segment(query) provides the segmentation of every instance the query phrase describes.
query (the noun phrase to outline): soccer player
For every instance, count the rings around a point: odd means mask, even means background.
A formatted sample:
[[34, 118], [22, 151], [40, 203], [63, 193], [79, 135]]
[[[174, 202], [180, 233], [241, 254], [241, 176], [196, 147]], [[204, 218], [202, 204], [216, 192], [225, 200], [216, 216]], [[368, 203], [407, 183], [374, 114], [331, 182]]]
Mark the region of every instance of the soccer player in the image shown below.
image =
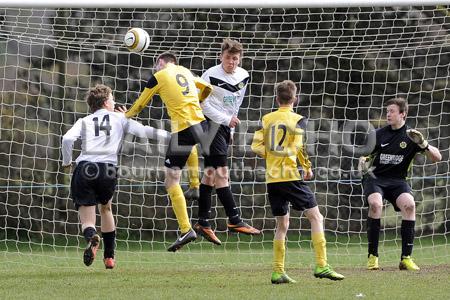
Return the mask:
[[408, 270], [415, 271], [419, 269], [411, 257], [413, 247], [415, 219], [415, 204], [411, 189], [406, 180], [408, 170], [416, 154], [425, 152], [426, 156], [434, 162], [440, 161], [442, 157], [438, 149], [428, 144], [421, 133], [415, 129], [411, 129], [405, 124], [408, 108], [406, 100], [402, 98], [393, 98], [386, 101], [387, 113], [387, 126], [376, 130], [376, 146], [369, 157], [360, 157], [359, 168], [363, 170], [371, 169], [363, 177], [363, 189], [369, 205], [369, 209], [367, 221], [368, 253], [367, 269], [372, 270], [379, 270], [378, 255], [378, 247], [380, 228], [380, 220], [382, 212], [383, 198], [389, 201], [397, 212], [400, 211], [402, 216], [401, 230], [402, 244], [401, 260], [399, 266], [400, 270]]
[[207, 123], [201, 109], [199, 101], [203, 101], [212, 91], [212, 86], [200, 78], [193, 75], [190, 70], [178, 65], [176, 57], [167, 52], [160, 55], [156, 61], [156, 73], [149, 79], [145, 88], [131, 108], [126, 114], [127, 117], [132, 117], [138, 114], [150, 101], [155, 94], [159, 94], [167, 108], [171, 121], [171, 137], [165, 159], [165, 186], [170, 198], [182, 234], [167, 250], [174, 252], [186, 244], [196, 239], [197, 235], [191, 227], [187, 211], [186, 202], [180, 183], [181, 171], [185, 164], [194, 145], [199, 144], [204, 152], [209, 150], [205, 133], [207, 129]]
[[115, 265], [114, 255], [115, 247], [115, 224], [111, 209], [112, 198], [117, 182], [117, 156], [121, 146], [124, 134], [129, 133], [140, 137], [153, 138], [161, 137], [166, 139], [166, 132], [127, 119], [124, 114], [124, 109], [120, 107], [119, 112], [114, 112], [115, 103], [110, 87], [98, 84], [87, 92], [86, 99], [92, 114], [78, 120], [68, 132], [63, 136], [62, 143], [63, 166], [67, 167], [72, 165], [72, 151], [74, 142], [81, 137], [82, 143], [82, 151], [76, 160], [77, 164], [71, 180], [71, 196], [78, 211], [83, 234], [87, 242], [87, 246], [84, 252], [84, 263], [87, 267], [92, 264], [100, 244], [100, 238], [96, 230], [96, 207], [98, 203], [101, 217], [101, 229], [104, 245], [104, 264], [107, 269], [112, 269]]
[[[215, 133], [210, 149], [209, 155], [204, 156], [204, 173], [199, 189], [198, 210], [198, 222], [194, 225], [194, 229], [212, 243], [220, 245], [221, 241], [216, 236], [209, 223], [211, 207], [211, 190], [215, 187], [217, 195], [224, 208], [229, 221], [227, 226], [230, 231], [252, 235], [259, 235], [260, 231], [245, 223], [241, 218], [232, 194], [229, 183], [229, 172], [227, 164], [227, 153], [235, 128], [240, 122], [237, 116], [240, 107], [244, 98], [249, 77], [248, 72], [239, 66], [242, 58], [243, 48], [239, 42], [231, 39], [225, 39], [221, 47], [220, 64], [210, 68], [203, 73], [202, 78], [214, 87], [213, 91], [202, 104], [203, 112], [207, 119], [211, 134]], [[196, 198], [198, 191], [191, 187], [185, 194], [187, 198]], [[198, 161], [198, 157], [193, 152], [189, 158], [188, 165]]]
[[271, 280], [272, 284], [293, 283], [297, 282], [287, 275], [284, 270], [285, 254], [285, 240], [289, 225], [289, 202], [294, 210], [304, 211], [311, 224], [311, 232], [316, 264], [314, 276], [318, 278], [327, 278], [333, 280], [343, 280], [344, 276], [334, 271], [327, 262], [326, 247], [326, 242], [324, 234], [323, 217], [319, 210], [313, 193], [302, 180], [299, 172], [297, 158], [303, 170], [303, 179], [308, 180], [313, 177], [310, 161], [306, 152], [306, 148], [303, 142], [306, 124], [306, 119], [302, 116], [293, 112], [293, 106], [296, 101], [297, 88], [293, 82], [288, 79], [276, 85], [276, 101], [279, 106], [278, 110], [262, 117], [262, 129], [255, 132], [252, 144], [252, 150], [258, 155], [266, 159], [266, 179], [268, 196], [272, 212], [276, 219], [276, 229], [273, 244], [273, 269]]

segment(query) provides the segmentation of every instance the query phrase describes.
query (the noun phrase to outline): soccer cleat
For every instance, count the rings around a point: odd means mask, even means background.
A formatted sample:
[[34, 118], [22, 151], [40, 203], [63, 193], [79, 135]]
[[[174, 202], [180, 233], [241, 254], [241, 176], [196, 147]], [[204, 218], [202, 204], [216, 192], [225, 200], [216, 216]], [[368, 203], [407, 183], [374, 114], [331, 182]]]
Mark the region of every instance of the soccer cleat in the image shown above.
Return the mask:
[[184, 195], [186, 200], [191, 201], [198, 200], [200, 195], [199, 188], [189, 188], [188, 190], [184, 192]]
[[209, 227], [205, 227], [201, 225], [198, 223], [197, 222], [194, 226], [194, 231], [195, 229], [196, 233], [204, 237], [208, 241], [217, 245], [221, 245], [222, 244], [220, 240], [218, 239], [213, 230]]
[[253, 227], [242, 221], [237, 224], [227, 224], [228, 230], [233, 232], [242, 233], [249, 235], [258, 235], [261, 233], [260, 230], [257, 229]]
[[104, 258], [103, 261], [106, 269], [113, 269], [115, 266], [115, 262], [114, 258]]
[[403, 256], [399, 264], [399, 269], [402, 270], [415, 271], [419, 271], [420, 269], [415, 263], [411, 257], [409, 256], [405, 256], [404, 258]]
[[342, 275], [334, 271], [331, 267], [331, 266], [327, 264], [327, 265], [323, 267], [317, 266], [316, 267], [314, 271], [314, 276], [317, 278], [328, 278], [328, 279], [337, 281], [338, 280], [343, 280], [345, 277]]
[[296, 281], [292, 279], [285, 273], [283, 273], [273, 272], [271, 278], [271, 283], [274, 284], [294, 283], [296, 283]]
[[95, 258], [100, 242], [100, 237], [97, 233], [90, 238], [90, 240], [86, 248], [85, 249], [83, 257], [84, 264], [89, 267], [93, 262]]
[[368, 258], [367, 267], [368, 270], [379, 270], [378, 257], [371, 254], [370, 254]]
[[193, 241], [197, 238], [197, 235], [193, 229], [191, 228], [189, 231], [184, 234], [181, 235], [167, 250], [170, 252], [175, 252], [185, 245]]

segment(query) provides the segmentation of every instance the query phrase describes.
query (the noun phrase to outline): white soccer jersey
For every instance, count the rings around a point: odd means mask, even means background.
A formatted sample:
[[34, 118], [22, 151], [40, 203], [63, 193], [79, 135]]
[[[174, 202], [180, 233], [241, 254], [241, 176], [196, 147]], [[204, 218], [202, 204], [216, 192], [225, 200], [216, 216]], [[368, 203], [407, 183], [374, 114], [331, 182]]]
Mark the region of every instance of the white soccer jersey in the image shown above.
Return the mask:
[[76, 162], [84, 161], [108, 163], [117, 165], [117, 156], [120, 150], [125, 133], [129, 133], [139, 137], [155, 139], [159, 137], [165, 139], [170, 137], [170, 133], [149, 126], [145, 126], [134, 120], [127, 119], [123, 113], [111, 112], [105, 109], [100, 109], [92, 114], [78, 120], [70, 130], [63, 136], [62, 145], [63, 165], [69, 165], [72, 161], [72, 155], [73, 143], [80, 137], [82, 141], [82, 150]]
[[202, 78], [213, 85], [213, 91], [202, 104], [203, 114], [216, 123], [228, 126], [233, 116], [237, 116], [240, 107], [244, 98], [248, 81], [249, 81], [249, 75], [247, 71], [241, 67], [237, 67], [234, 73], [230, 74], [224, 71], [221, 64], [220, 64], [210, 68], [203, 73]]

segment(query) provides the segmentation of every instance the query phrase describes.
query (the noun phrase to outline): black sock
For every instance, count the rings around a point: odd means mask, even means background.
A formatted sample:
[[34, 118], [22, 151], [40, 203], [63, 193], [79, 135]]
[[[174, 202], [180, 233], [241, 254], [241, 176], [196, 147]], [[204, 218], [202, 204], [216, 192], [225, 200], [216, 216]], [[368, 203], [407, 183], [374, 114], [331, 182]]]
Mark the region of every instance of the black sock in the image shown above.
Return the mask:
[[368, 217], [367, 220], [367, 228], [368, 248], [368, 252], [369, 256], [371, 254], [378, 257], [378, 248], [380, 229], [380, 219], [375, 219]]
[[415, 228], [415, 221], [407, 220], [402, 220], [401, 226], [402, 248], [402, 252], [401, 257], [410, 256], [412, 252], [414, 239], [415, 231], [414, 226]]
[[88, 227], [84, 229], [83, 234], [86, 241], [87, 242], [89, 242], [92, 237], [97, 233], [95, 228], [91, 227]]
[[232, 194], [231, 190], [229, 186], [227, 186], [222, 188], [216, 189], [216, 191], [217, 195], [223, 206], [231, 224], [237, 224], [242, 221], [241, 219]]
[[200, 194], [198, 202], [198, 222], [200, 225], [208, 227], [209, 225], [208, 219], [210, 219], [210, 213], [212, 204], [211, 203], [211, 196], [213, 187], [208, 185], [202, 184], [200, 184], [199, 192]]
[[115, 239], [116, 235], [115, 231], [111, 231], [113, 232], [102, 232], [103, 241], [104, 249], [104, 258], [114, 258], [115, 244]]

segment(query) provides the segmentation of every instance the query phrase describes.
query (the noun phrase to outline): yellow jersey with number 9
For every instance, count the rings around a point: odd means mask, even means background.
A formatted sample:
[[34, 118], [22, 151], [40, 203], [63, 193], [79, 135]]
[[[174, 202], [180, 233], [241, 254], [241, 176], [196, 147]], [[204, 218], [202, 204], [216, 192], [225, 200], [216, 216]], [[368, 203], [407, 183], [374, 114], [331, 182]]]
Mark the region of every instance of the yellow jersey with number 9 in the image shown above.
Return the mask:
[[212, 86], [202, 79], [193, 75], [190, 70], [182, 66], [168, 63], [165, 68], [157, 72], [149, 79], [145, 88], [142, 92], [137, 100], [126, 114], [126, 117], [130, 118], [136, 115], [145, 108], [155, 94], [159, 94], [162, 100], [166, 106], [171, 120], [171, 129], [172, 133], [181, 131], [195, 124], [199, 123], [205, 119], [199, 102], [204, 100], [212, 91]]

